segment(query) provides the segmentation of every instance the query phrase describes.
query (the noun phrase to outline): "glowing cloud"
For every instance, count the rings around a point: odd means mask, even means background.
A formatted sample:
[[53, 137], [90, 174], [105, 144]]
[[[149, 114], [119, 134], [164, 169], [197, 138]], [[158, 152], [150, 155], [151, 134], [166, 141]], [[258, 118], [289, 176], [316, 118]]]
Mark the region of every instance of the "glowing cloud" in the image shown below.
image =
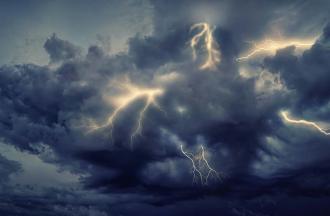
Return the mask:
[[210, 27], [208, 23], [198, 23], [196, 24], [192, 25], [191, 30], [197, 29], [201, 29], [201, 31], [194, 36], [192, 38], [190, 42], [190, 46], [192, 49], [192, 53], [194, 61], [197, 57], [196, 52], [196, 47], [201, 40], [203, 40], [204, 46], [207, 52], [207, 57], [205, 61], [199, 68], [202, 70], [211, 69], [215, 69], [217, 64], [220, 63], [220, 53], [218, 49], [219, 45], [213, 37], [213, 33], [214, 29]]
[[138, 100], [143, 99], [145, 100], [145, 103], [141, 110], [138, 113], [137, 122], [136, 120], [136, 125], [130, 137], [131, 143], [136, 136], [141, 134], [143, 126], [143, 120], [146, 112], [148, 108], [152, 105], [158, 108], [160, 108], [159, 104], [157, 103], [156, 98], [164, 93], [164, 89], [160, 88], [152, 88], [140, 87], [134, 84], [127, 78], [121, 81], [122, 82], [117, 81], [112, 83], [115, 87], [127, 93], [122, 94], [118, 96], [114, 96], [107, 98], [113, 105], [114, 109], [112, 113], [108, 116], [107, 121], [103, 124], [92, 123], [89, 127], [90, 128], [89, 132], [91, 132], [104, 128], [110, 127], [111, 131], [111, 136], [115, 120], [122, 111]]
[[195, 156], [191, 153], [187, 152], [184, 151], [183, 146], [184, 145], [180, 145], [180, 147], [182, 154], [190, 160], [192, 165], [193, 181], [193, 183], [198, 183], [198, 178], [202, 185], [207, 185], [209, 177], [213, 176], [217, 179], [221, 180], [222, 178], [219, 172], [218, 172], [211, 167], [205, 156], [205, 151], [203, 146], [201, 146], [201, 150]]
[[290, 123], [295, 124], [305, 125], [309, 127], [312, 127], [316, 129], [320, 132], [325, 135], [330, 135], [330, 133], [327, 132], [314, 122], [310, 121], [302, 120], [298, 120], [292, 119], [288, 117], [288, 112], [286, 111], [282, 111], [281, 114], [284, 120]]
[[246, 54], [236, 59], [237, 61], [241, 61], [246, 60], [253, 57], [257, 55], [266, 54], [273, 54], [279, 49], [286, 48], [284, 47], [294, 46], [300, 49], [307, 49], [311, 47], [315, 42], [317, 38], [313, 38], [309, 39], [291, 39], [293, 40], [287, 39], [277, 40], [269, 39], [263, 40], [259, 42], [251, 42], [253, 46]]

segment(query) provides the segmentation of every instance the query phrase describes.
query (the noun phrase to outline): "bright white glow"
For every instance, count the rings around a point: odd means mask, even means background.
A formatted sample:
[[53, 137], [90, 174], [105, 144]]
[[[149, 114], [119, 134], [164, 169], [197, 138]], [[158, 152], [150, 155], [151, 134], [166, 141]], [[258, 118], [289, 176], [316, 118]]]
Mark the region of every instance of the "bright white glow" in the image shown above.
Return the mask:
[[157, 85], [158, 84], [162, 86], [173, 83], [173, 82], [177, 81], [182, 78], [182, 75], [177, 72], [173, 71], [171, 72], [170, 72], [162, 74], [156, 74], [154, 78], [154, 81]]
[[187, 112], [187, 108], [182, 106], [177, 106], [176, 109], [178, 113], [183, 114]]
[[117, 81], [112, 83], [115, 87], [119, 89], [124, 91], [125, 93], [118, 96], [113, 96], [106, 98], [113, 104], [114, 110], [108, 117], [106, 122], [102, 124], [98, 124], [94, 122], [89, 125], [90, 131], [88, 132], [92, 132], [103, 128], [110, 127], [112, 136], [112, 130], [115, 121], [118, 116], [123, 110], [129, 106], [134, 102], [141, 99], [145, 99], [145, 104], [139, 112], [138, 115], [135, 128], [131, 135], [131, 143], [136, 136], [141, 134], [143, 126], [143, 121], [145, 114], [147, 110], [151, 105], [160, 108], [159, 104], [157, 103], [156, 98], [164, 93], [164, 89], [160, 88], [152, 88], [140, 87], [131, 83], [131, 82], [127, 77], [122, 81]]
[[290, 123], [295, 124], [304, 125], [310, 127], [312, 127], [316, 129], [320, 132], [325, 135], [330, 135], [330, 133], [327, 132], [314, 122], [305, 120], [301, 119], [303, 120], [298, 120], [292, 119], [288, 116], [288, 112], [286, 111], [282, 111], [281, 114], [284, 120]]
[[251, 42], [252, 46], [252, 47], [247, 53], [236, 59], [238, 61], [242, 61], [254, 57], [258, 55], [267, 54], [274, 54], [278, 49], [282, 49], [286, 47], [293, 46], [300, 49], [307, 49], [311, 47], [315, 42], [317, 38], [315, 37], [316, 38], [304, 39], [280, 39], [282, 40], [266, 39], [261, 41], [255, 42]]
[[202, 30], [198, 33], [191, 39], [190, 44], [194, 61], [197, 57], [196, 52], [196, 47], [198, 43], [203, 39], [201, 38], [205, 39], [203, 41], [205, 49], [207, 52], [207, 57], [205, 61], [199, 68], [202, 70], [211, 69], [215, 69], [217, 64], [220, 63], [220, 53], [218, 49], [219, 46], [215, 39], [213, 38], [213, 34], [214, 28], [211, 28], [208, 23], [196, 23], [198, 24], [194, 24], [191, 28], [191, 30], [197, 29], [201, 29]]

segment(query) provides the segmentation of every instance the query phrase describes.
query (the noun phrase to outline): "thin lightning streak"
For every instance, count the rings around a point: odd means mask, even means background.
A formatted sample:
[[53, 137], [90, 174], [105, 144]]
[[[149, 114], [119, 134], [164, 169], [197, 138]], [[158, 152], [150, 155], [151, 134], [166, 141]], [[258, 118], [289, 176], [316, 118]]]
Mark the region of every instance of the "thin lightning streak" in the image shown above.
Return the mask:
[[329, 134], [330, 136], [330, 133], [327, 132], [315, 123], [315, 122], [303, 120], [298, 120], [292, 119], [288, 117], [288, 112], [286, 111], [282, 111], [281, 114], [284, 120], [290, 123], [296, 124], [300, 124], [316, 128], [317, 130], [323, 134], [328, 136]]
[[153, 103], [151, 99], [149, 98], [151, 97], [148, 97], [144, 106], [140, 112], [139, 113], [137, 123], [136, 129], [134, 130], [131, 136], [131, 142], [132, 144], [133, 140], [136, 136], [141, 134], [142, 130], [142, 122], [145, 115], [145, 113], [149, 106]]
[[214, 173], [214, 174], [217, 178], [221, 179], [219, 173], [211, 167], [205, 157], [205, 153], [204, 148], [205, 147], [201, 146], [202, 151], [201, 153], [202, 159], [207, 167], [208, 171], [206, 178], [206, 182], [207, 184], [207, 180], [212, 173]]
[[192, 154], [188, 153], [183, 150], [183, 146], [181, 144], [180, 149], [181, 147], [181, 152], [191, 161], [192, 165], [193, 181], [194, 182], [196, 182], [196, 173], [197, 173], [199, 177], [202, 184], [203, 184], [204, 181], [203, 180], [204, 178], [200, 170], [196, 167], [195, 162], [193, 158], [194, 156]]
[[146, 112], [148, 108], [152, 105], [158, 108], [160, 108], [156, 100], [156, 98], [164, 93], [164, 89], [160, 88], [148, 88], [140, 87], [131, 83], [128, 78], [122, 82], [115, 82], [116, 87], [125, 91], [127, 93], [116, 97], [108, 98], [113, 103], [115, 108], [114, 110], [107, 119], [107, 121], [103, 124], [98, 124], [94, 123], [89, 126], [90, 129], [88, 133], [104, 128], [110, 127], [111, 133], [112, 138], [112, 131], [115, 121], [120, 113], [126, 108], [134, 102], [140, 99], [145, 99], [145, 103], [142, 109], [139, 111], [137, 120], [136, 125], [130, 137], [131, 143], [136, 136], [141, 134], [143, 126], [143, 120]]
[[202, 40], [202, 37], [204, 40], [204, 45], [207, 52], [207, 57], [205, 61], [199, 68], [202, 70], [211, 69], [215, 69], [217, 64], [220, 63], [220, 53], [218, 49], [219, 45], [218, 44], [214, 39], [213, 37], [213, 33], [214, 29], [210, 27], [208, 23], [196, 23], [198, 24], [194, 24], [191, 28], [191, 30], [197, 29], [201, 29], [201, 31], [194, 36], [192, 38], [190, 42], [190, 46], [192, 49], [192, 53], [194, 61], [197, 57], [196, 52], [196, 47], [198, 43]]
[[304, 49], [311, 47], [315, 42], [317, 38], [311, 38], [313, 39], [298, 40], [300, 39], [292, 40], [280, 40], [276, 41], [271, 39], [267, 39], [260, 42], [252, 42], [253, 46], [253, 47], [247, 54], [236, 59], [237, 61], [241, 61], [246, 60], [253, 57], [253, 56], [264, 53], [274, 53], [277, 51], [276, 50], [291, 46], [293, 46]]
[[192, 165], [193, 181], [195, 183], [199, 182], [197, 180], [198, 178], [202, 185], [207, 185], [209, 177], [213, 175], [217, 179], [221, 180], [221, 176], [220, 173], [213, 169], [209, 164], [205, 156], [205, 151], [203, 146], [201, 146], [201, 151], [195, 155], [191, 153], [185, 152], [183, 148], [183, 145], [180, 145], [181, 152], [182, 152], [184, 156], [188, 158], [191, 162]]

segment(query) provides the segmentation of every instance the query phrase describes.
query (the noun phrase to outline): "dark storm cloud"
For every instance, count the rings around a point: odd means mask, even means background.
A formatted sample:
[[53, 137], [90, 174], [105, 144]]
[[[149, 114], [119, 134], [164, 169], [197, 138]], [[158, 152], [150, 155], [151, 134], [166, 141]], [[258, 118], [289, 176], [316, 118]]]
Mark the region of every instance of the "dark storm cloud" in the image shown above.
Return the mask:
[[[321, 40], [300, 56], [293, 53], [294, 47], [289, 47], [278, 51], [274, 57], [268, 57], [254, 69], [258, 70], [260, 65], [274, 74], [279, 73], [289, 91], [271, 90], [261, 99], [256, 87], [261, 78], [256, 77], [246, 78], [240, 76], [240, 66], [235, 59], [241, 49], [245, 37], [259, 37], [266, 33], [272, 21], [277, 19], [277, 13], [300, 4], [298, 2], [249, 1], [244, 8], [241, 1], [207, 2], [215, 10], [224, 12], [225, 16], [213, 21], [218, 27], [214, 33], [222, 54], [222, 62], [215, 71], [199, 71], [198, 66], [202, 58], [192, 62], [191, 51], [187, 42], [193, 34], [188, 28], [197, 19], [192, 12], [202, 4], [196, 1], [153, 1], [154, 11], [154, 33], [146, 37], [135, 36], [129, 40], [128, 52], [110, 56], [100, 47], [91, 45], [85, 57], [80, 52], [80, 48], [54, 35], [47, 40], [44, 46], [50, 57], [51, 63], [57, 63], [56, 67], [27, 64], [0, 67], [0, 135], [5, 142], [33, 153], [40, 153], [37, 147], [40, 143], [50, 146], [56, 156], [53, 163], [87, 175], [81, 178], [86, 189], [96, 189], [103, 193], [138, 194], [142, 196], [133, 201], [135, 208], [146, 212], [156, 206], [161, 206], [174, 214], [192, 213], [179, 208], [193, 204], [210, 206], [214, 195], [235, 200], [256, 199], [266, 194], [277, 197], [283, 195], [325, 197], [329, 195], [328, 175], [323, 175], [330, 170], [325, 165], [330, 148], [326, 147], [327, 139], [311, 131], [301, 134], [299, 128], [289, 128], [279, 119], [278, 112], [284, 108], [302, 112], [323, 104], [323, 117], [330, 112], [326, 106], [330, 97], [327, 84], [329, 80], [329, 27], [325, 27]], [[131, 149], [129, 134], [134, 126], [136, 115], [143, 105], [143, 100], [135, 103], [117, 118], [111, 140], [109, 128], [87, 133], [86, 123], [89, 118], [103, 123], [112, 110], [102, 96], [107, 90], [110, 96], [116, 93], [109, 89], [108, 82], [128, 73], [137, 84], [152, 86], [161, 85], [167, 91], [158, 99], [163, 112], [152, 106], [146, 113], [142, 135], [135, 140]], [[226, 174], [225, 180], [221, 182], [214, 181], [207, 187], [191, 184], [190, 162], [180, 153], [180, 144], [189, 152], [193, 152], [202, 144], [210, 153], [212, 167]], [[43, 199], [24, 207], [20, 200], [14, 200], [12, 205], [26, 215], [31, 206], [47, 204], [37, 209], [35, 215], [47, 215], [51, 208], [59, 215], [105, 215], [110, 210], [101, 206], [89, 206], [69, 200], [60, 201], [53, 198], [56, 192], [49, 192], [52, 204]], [[223, 211], [230, 215], [254, 215], [254, 211], [239, 204], [232, 206], [227, 204], [218, 208], [209, 207], [215, 211]], [[18, 169], [0, 157], [9, 168], [5, 167], [4, 177]], [[170, 72], [176, 77], [173, 81], [162, 83], [164, 79]], [[118, 204], [113, 211], [133, 213]], [[265, 176], [268, 166], [274, 166], [275, 172]], [[302, 18], [307, 6], [302, 6], [297, 17]], [[196, 207], [198, 214], [208, 210]], [[311, 155], [307, 158], [303, 157], [307, 150]], [[10, 201], [3, 201], [2, 205], [9, 205]], [[180, 114], [178, 107], [186, 110]], [[317, 116], [315, 109], [310, 116]], [[314, 3], [319, 7], [322, 1]], [[152, 199], [142, 197], [151, 195]], [[284, 143], [286, 147], [279, 148]]]
[[71, 216], [75, 215], [80, 216], [109, 216], [109, 209], [107, 206], [110, 202], [100, 202], [93, 198], [94, 194], [92, 193], [77, 192], [72, 189], [61, 189], [49, 188], [41, 192], [35, 192], [39, 189], [36, 189], [32, 186], [25, 188], [19, 185], [16, 185], [12, 192], [5, 194], [2, 192], [0, 196], [0, 211], [1, 215], [46, 216]]
[[328, 102], [330, 95], [328, 83], [330, 78], [329, 74], [330, 70], [329, 57], [330, 59], [329, 47], [330, 39], [330, 25], [327, 25], [317, 43], [310, 49], [303, 53], [302, 57], [297, 57], [293, 52], [295, 48], [291, 47], [278, 51], [274, 58], [265, 58], [265, 66], [271, 71], [275, 73], [280, 73], [287, 86], [297, 92], [299, 98], [298, 106], [317, 106]]
[[[144, 125], [143, 136], [134, 144], [137, 149], [132, 152], [128, 149], [118, 150], [109, 147], [110, 141], [107, 135], [108, 130], [98, 132], [87, 137], [79, 126], [79, 118], [87, 116], [94, 117], [101, 116], [105, 119], [108, 114], [100, 97], [103, 88], [112, 75], [119, 72], [112, 62], [119, 57], [108, 58], [103, 56], [102, 52], [95, 48], [91, 48], [85, 60], [65, 63], [57, 69], [28, 65], [5, 67], [1, 69], [1, 90], [3, 104], [2, 111], [2, 135], [6, 141], [27, 150], [34, 151], [33, 144], [42, 143], [52, 146], [60, 160], [69, 161], [76, 157], [89, 164], [100, 167], [100, 172], [110, 170], [110, 175], [98, 177], [98, 169], [89, 171], [93, 174], [88, 180], [87, 185], [98, 187], [117, 185], [123, 187], [136, 186], [148, 180], [148, 177], [141, 177], [140, 173], [145, 169], [147, 164], [173, 158], [181, 163], [183, 159], [179, 152], [179, 146], [167, 147], [168, 143], [162, 144], [159, 140], [161, 135], [160, 131], [161, 127], [167, 128], [184, 141], [189, 149], [190, 143], [196, 143], [196, 135], [203, 136], [212, 146], [220, 142], [230, 150], [234, 157], [232, 167], [236, 167], [241, 172], [245, 172], [248, 162], [253, 158], [254, 150], [259, 144], [258, 138], [262, 132], [265, 125], [256, 114], [253, 86], [252, 80], [245, 82], [237, 77], [236, 67], [229, 62], [219, 69], [225, 72], [214, 79], [213, 73], [201, 73], [195, 69], [195, 65], [188, 64], [175, 68], [183, 72], [185, 79], [174, 84], [161, 101], [162, 108], [167, 111], [165, 115], [156, 110], [151, 109], [146, 118]], [[190, 118], [179, 118], [175, 108], [176, 104], [181, 105], [188, 107]], [[127, 143], [126, 134], [119, 135], [115, 133], [116, 145], [121, 146], [120, 142]], [[233, 136], [245, 137], [245, 152], [240, 150], [241, 140]], [[179, 173], [189, 168], [186, 164], [177, 167]], [[126, 125], [120, 125], [116, 129], [132, 124], [128, 121]], [[190, 182], [190, 173], [184, 178]], [[198, 84], [197, 80], [206, 80]], [[238, 108], [244, 103], [244, 109]], [[238, 155], [234, 156], [236, 151], [240, 151]], [[164, 149], [159, 153], [158, 148]], [[133, 73], [140, 73], [139, 69]]]
[[[302, 53], [302, 55], [296, 55], [294, 46], [279, 50], [274, 57], [267, 57], [264, 61], [264, 67], [275, 74], [279, 74], [289, 91], [290, 102], [284, 105], [281, 109], [286, 109], [290, 111], [292, 116], [294, 116], [298, 119], [304, 119], [314, 121], [329, 121], [329, 111], [328, 107], [329, 99], [329, 70], [330, 66], [328, 62], [329, 56], [329, 25], [327, 25], [317, 41], [311, 48]], [[273, 132], [272, 135], [275, 139], [275, 145], [282, 143], [286, 145], [285, 149], [286, 153], [278, 158], [289, 165], [283, 165], [283, 170], [278, 173], [285, 178], [279, 180], [276, 187], [280, 187], [288, 193], [296, 195], [301, 194], [308, 196], [328, 196], [329, 194], [327, 182], [329, 177], [326, 173], [328, 173], [327, 161], [330, 151], [328, 137], [321, 134], [315, 134], [316, 132], [309, 131], [305, 128], [289, 128], [287, 127]], [[304, 152], [309, 152], [309, 158], [303, 157]], [[297, 149], [292, 149], [292, 146]], [[288, 159], [290, 157], [295, 159]]]
[[[1, 116], [1, 129], [5, 139], [14, 143], [24, 149], [30, 149], [29, 144], [40, 142], [56, 143], [59, 137], [66, 138], [65, 114], [78, 109], [84, 98], [92, 94], [92, 90], [87, 87], [71, 86], [70, 84], [75, 74], [74, 68], [70, 68], [66, 73], [60, 74], [52, 73], [48, 68], [31, 65], [20, 65], [22, 66], [5, 67], [1, 68], [1, 99], [2, 103]], [[60, 69], [66, 70], [65, 66]]]

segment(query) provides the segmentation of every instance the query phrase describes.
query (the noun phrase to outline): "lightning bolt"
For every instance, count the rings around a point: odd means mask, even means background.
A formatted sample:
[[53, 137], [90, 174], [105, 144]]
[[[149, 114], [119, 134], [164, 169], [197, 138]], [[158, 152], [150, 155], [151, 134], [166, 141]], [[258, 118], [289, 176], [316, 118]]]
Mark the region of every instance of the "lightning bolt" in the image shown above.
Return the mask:
[[298, 120], [292, 119], [288, 117], [288, 112], [286, 111], [282, 111], [281, 114], [284, 120], [290, 123], [296, 124], [300, 124], [305, 125], [311, 127], [313, 127], [323, 134], [328, 136], [329, 134], [330, 136], [330, 133], [327, 132], [314, 122], [310, 121], [302, 120]]
[[264, 53], [274, 53], [277, 51], [276, 50], [284, 48], [290, 46], [294, 46], [298, 48], [305, 49], [309, 48], [315, 43], [316, 39], [317, 38], [313, 38], [311, 39], [307, 39], [301, 40], [303, 39], [285, 40], [277, 40], [267, 39], [260, 42], [250, 42], [254, 45], [253, 46], [247, 54], [240, 57], [235, 60], [240, 61], [246, 60], [253, 57], [253, 56]]
[[202, 70], [211, 69], [215, 69], [217, 64], [220, 63], [220, 51], [218, 50], [219, 44], [214, 40], [213, 35], [214, 28], [211, 28], [208, 23], [196, 23], [198, 24], [194, 24], [191, 28], [191, 30], [197, 29], [201, 29], [201, 31], [191, 38], [190, 42], [190, 46], [192, 49], [193, 60], [194, 59], [195, 61], [197, 57], [196, 52], [196, 47], [201, 40], [204, 39], [203, 42], [204, 42], [204, 46], [207, 52], [207, 57], [205, 61], [205, 62], [198, 68]]
[[184, 145], [180, 145], [180, 147], [182, 154], [190, 160], [192, 165], [193, 183], [197, 183], [199, 178], [200, 183], [203, 185], [207, 185], [209, 177], [213, 176], [217, 179], [221, 180], [222, 178], [221, 174], [211, 167], [205, 156], [205, 151], [203, 146], [201, 146], [201, 150], [195, 156], [191, 153], [187, 152], [184, 151], [183, 146]]
[[160, 107], [157, 102], [156, 98], [164, 93], [164, 89], [160, 88], [152, 88], [140, 87], [131, 83], [127, 77], [121, 82], [114, 82], [115, 86], [120, 89], [127, 93], [121, 95], [108, 98], [109, 101], [114, 105], [114, 109], [112, 113], [108, 117], [106, 122], [102, 124], [93, 123], [89, 125], [90, 131], [89, 129], [88, 133], [105, 128], [110, 127], [111, 133], [112, 138], [112, 130], [114, 126], [114, 123], [122, 111], [128, 107], [137, 100], [144, 99], [145, 103], [141, 110], [139, 111], [135, 127], [130, 137], [131, 143], [136, 136], [141, 134], [143, 126], [143, 121], [146, 112], [148, 108], [152, 105], [160, 109]]

